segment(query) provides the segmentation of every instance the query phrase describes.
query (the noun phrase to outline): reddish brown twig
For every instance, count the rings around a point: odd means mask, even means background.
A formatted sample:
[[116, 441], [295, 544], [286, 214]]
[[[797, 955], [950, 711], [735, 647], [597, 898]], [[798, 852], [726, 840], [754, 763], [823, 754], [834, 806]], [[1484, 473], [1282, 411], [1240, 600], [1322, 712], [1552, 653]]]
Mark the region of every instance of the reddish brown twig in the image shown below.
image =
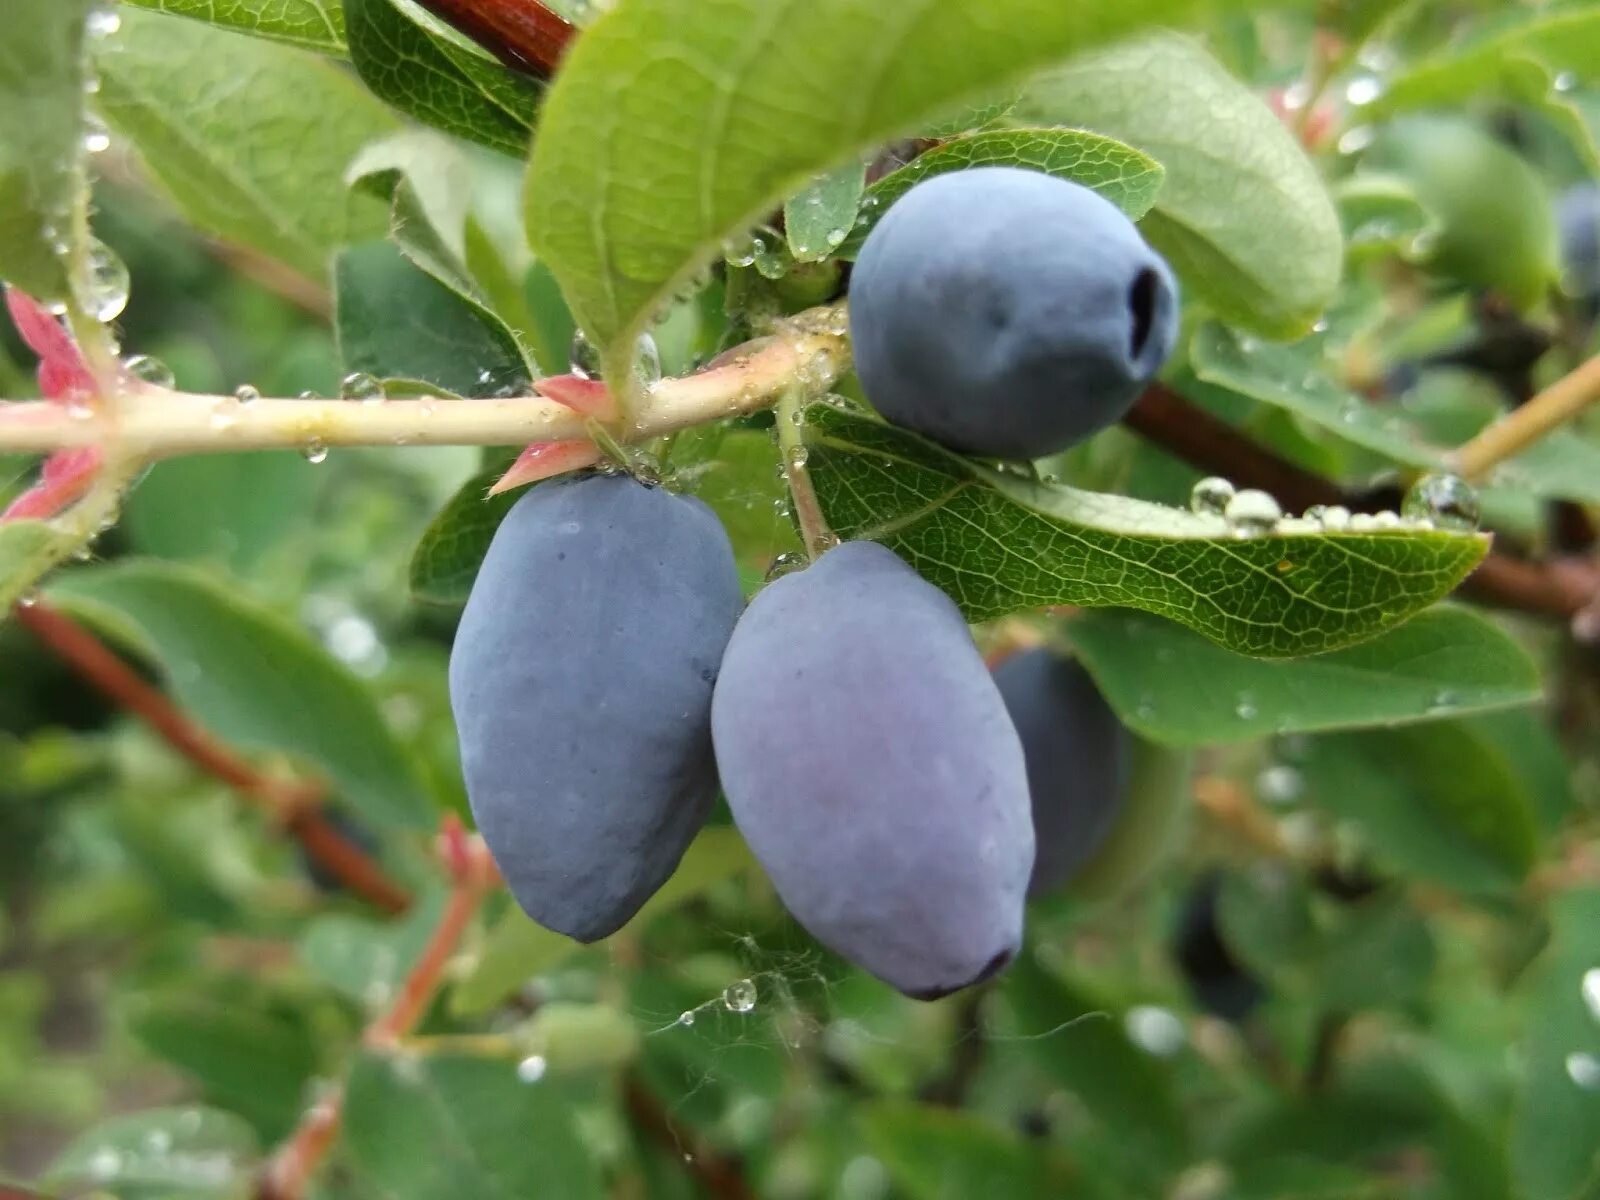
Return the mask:
[[388, 878], [375, 861], [322, 814], [323, 786], [314, 783], [275, 779], [261, 772], [233, 750], [193, 722], [158, 689], [145, 681], [94, 635], [65, 614], [39, 601], [14, 607], [15, 618], [79, 676], [141, 721], [195, 766], [268, 808], [303, 846], [307, 854], [352, 891], [388, 912], [403, 912], [410, 901], [405, 891]]
[[624, 1083], [624, 1104], [633, 1123], [657, 1144], [681, 1159], [685, 1168], [698, 1182], [706, 1195], [716, 1200], [755, 1200], [755, 1194], [746, 1182], [740, 1165], [735, 1161], [716, 1154], [693, 1135], [679, 1130], [655, 1096], [641, 1081], [631, 1076]]
[[422, 6], [488, 50], [509, 67], [540, 80], [547, 80], [552, 74], [577, 31], [573, 25], [537, 0], [420, 0]]
[[[1373, 498], [1347, 494], [1334, 483], [1281, 458], [1163, 384], [1149, 387], [1123, 420], [1128, 427], [1202, 471], [1224, 476], [1238, 484], [1268, 491], [1288, 509], [1303, 509], [1316, 505], [1342, 504], [1356, 511], [1371, 509]], [[1573, 557], [1531, 563], [1497, 551], [1491, 552], [1463, 585], [1463, 592], [1489, 605], [1569, 619], [1586, 609], [1600, 596], [1600, 567], [1585, 559]]]
[[[486, 892], [499, 883], [499, 874], [481, 839], [466, 834], [458, 818], [451, 813], [445, 818], [440, 837], [440, 857], [451, 879], [452, 891], [439, 921], [388, 1008], [369, 1025], [362, 1041], [374, 1049], [391, 1049], [418, 1026], [444, 982], [451, 961]], [[345, 1095], [342, 1087], [323, 1096], [304, 1113], [296, 1129], [271, 1158], [257, 1183], [256, 1200], [300, 1200], [340, 1132]]]

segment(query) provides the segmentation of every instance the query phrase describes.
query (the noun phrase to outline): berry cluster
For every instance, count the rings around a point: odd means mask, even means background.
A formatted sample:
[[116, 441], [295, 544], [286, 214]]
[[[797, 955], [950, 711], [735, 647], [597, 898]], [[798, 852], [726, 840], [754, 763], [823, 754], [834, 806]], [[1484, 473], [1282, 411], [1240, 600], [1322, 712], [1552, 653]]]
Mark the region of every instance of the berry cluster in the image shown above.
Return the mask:
[[[471, 808], [518, 902], [535, 921], [584, 942], [617, 931], [670, 875], [723, 789], [738, 826], [789, 910], [824, 944], [912, 997], [934, 998], [992, 976], [1018, 952], [1026, 898], [1070, 879], [1108, 835], [1125, 785], [1128, 736], [1080, 667], [1041, 648], [1014, 657], [990, 674], [956, 605], [887, 548], [848, 541], [768, 586], [746, 607], [727, 535], [706, 505], [624, 476], [588, 474], [540, 485], [516, 504], [497, 532], [463, 615], [451, 658], [450, 684]], [[1174, 339], [1177, 300], [1169, 269], [1119, 211], [1087, 189], [1043, 175], [996, 167], [937, 177], [909, 191], [868, 237], [851, 284], [852, 333], [862, 387], [884, 417], [962, 452], [1032, 458], [1064, 449], [1118, 418], [1164, 359]]]

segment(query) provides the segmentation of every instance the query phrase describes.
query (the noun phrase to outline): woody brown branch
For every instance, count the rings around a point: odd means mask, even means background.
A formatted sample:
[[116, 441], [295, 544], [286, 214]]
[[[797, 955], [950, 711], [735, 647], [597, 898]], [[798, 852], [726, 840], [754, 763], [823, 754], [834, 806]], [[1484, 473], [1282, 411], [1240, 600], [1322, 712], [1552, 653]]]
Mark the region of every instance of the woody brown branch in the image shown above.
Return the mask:
[[410, 898], [368, 854], [333, 825], [319, 809], [326, 791], [319, 783], [279, 780], [264, 774], [234, 750], [196, 724], [161, 691], [144, 680], [88, 630], [62, 612], [38, 601], [14, 607], [16, 620], [85, 681], [141, 721], [191, 764], [267, 808], [315, 861], [350, 890], [387, 912], [396, 913], [406, 910]]

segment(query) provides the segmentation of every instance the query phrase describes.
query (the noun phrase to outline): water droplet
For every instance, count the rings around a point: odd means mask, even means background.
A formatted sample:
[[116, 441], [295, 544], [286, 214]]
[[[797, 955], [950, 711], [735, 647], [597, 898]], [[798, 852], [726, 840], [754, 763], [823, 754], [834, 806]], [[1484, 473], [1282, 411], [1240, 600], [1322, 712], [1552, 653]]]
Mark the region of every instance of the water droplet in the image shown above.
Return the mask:
[[1383, 84], [1375, 75], [1362, 75], [1350, 81], [1345, 90], [1346, 100], [1352, 105], [1358, 107], [1367, 105], [1379, 98], [1383, 91]]
[[773, 510], [776, 515], [780, 517], [788, 517], [792, 510], [788, 500], [780, 497], [773, 501]]
[[1247, 694], [1242, 694], [1238, 698], [1233, 711], [1240, 720], [1251, 720], [1257, 716], [1259, 710], [1251, 697]]
[[569, 372], [580, 379], [598, 379], [601, 374], [601, 357], [598, 349], [587, 337], [581, 329], [576, 329], [569, 345]]
[[693, 1010], [684, 1010], [678, 1017], [677, 1024], [686, 1027], [695, 1025], [696, 1015]]
[[145, 1147], [151, 1153], [157, 1155], [163, 1155], [170, 1151], [172, 1144], [172, 1137], [169, 1131], [162, 1129], [154, 1129], [149, 1132], [145, 1139]]
[[97, 238], [91, 238], [87, 247], [82, 271], [74, 283], [74, 293], [83, 311], [101, 323], [110, 323], [123, 313], [129, 299], [130, 281], [127, 267], [111, 248]]
[[92, 154], [102, 153], [110, 147], [111, 141], [110, 131], [102, 119], [93, 113], [86, 115], [83, 131], [82, 142], [85, 152]]
[[1600, 966], [1586, 971], [1582, 978], [1580, 985], [1580, 991], [1585, 1005], [1590, 1015], [1596, 1022], [1600, 1024]]
[[758, 1000], [757, 987], [753, 981], [747, 978], [728, 986], [724, 991], [722, 999], [725, 1008], [735, 1013], [748, 1013], [754, 1009]]
[[105, 1182], [115, 1178], [121, 1170], [122, 1164], [121, 1154], [114, 1148], [107, 1146], [97, 1149], [90, 1157], [87, 1164], [90, 1175], [98, 1181]]
[[1377, 526], [1375, 517], [1371, 514], [1361, 513], [1351, 515], [1347, 527], [1353, 532], [1364, 533], [1373, 532]]
[[146, 355], [133, 355], [124, 360], [122, 366], [125, 373], [133, 379], [150, 387], [170, 389], [175, 386], [175, 375], [169, 366], [157, 358]]
[[780, 279], [788, 274], [793, 264], [787, 250], [785, 240], [774, 230], [764, 226], [756, 232], [758, 247], [754, 261], [755, 268], [762, 277], [773, 280]]
[[774, 558], [765, 576], [766, 582], [771, 582], [783, 576], [804, 568], [808, 564], [805, 556], [795, 552], [783, 552]]
[[1351, 518], [1351, 514], [1347, 508], [1337, 505], [1331, 505], [1322, 509], [1317, 518], [1323, 529], [1332, 532], [1342, 531], [1348, 528]]
[[1447, 711], [1455, 707], [1458, 700], [1457, 694], [1450, 689], [1441, 688], [1434, 692], [1429, 701], [1429, 710], [1433, 712]]
[[261, 398], [260, 390], [253, 385], [243, 384], [236, 388], [233, 394], [235, 400], [240, 407], [249, 407]]
[[34, 607], [39, 601], [39, 595], [37, 591], [33, 590], [29, 590], [18, 597], [16, 602], [19, 607], [26, 608]]
[[1146, 1052], [1157, 1057], [1171, 1057], [1182, 1051], [1187, 1039], [1183, 1023], [1173, 1012], [1158, 1006], [1140, 1005], [1129, 1008], [1124, 1017], [1124, 1028], [1129, 1040]]
[[1337, 148], [1340, 153], [1346, 155], [1353, 155], [1369, 147], [1375, 138], [1375, 132], [1371, 126], [1354, 126], [1343, 133], [1338, 140]]
[[1574, 72], [1568, 71], [1563, 71], [1557, 74], [1553, 82], [1554, 89], [1558, 92], [1567, 92], [1573, 90], [1577, 84], [1577, 78]]
[[788, 456], [788, 462], [791, 468], [798, 470], [804, 468], [808, 462], [809, 452], [806, 446], [800, 445], [792, 448]]
[[1401, 510], [1408, 519], [1428, 521], [1436, 528], [1459, 532], [1472, 532], [1478, 528], [1480, 517], [1480, 504], [1477, 490], [1458, 476], [1446, 474], [1428, 474], [1419, 479], [1406, 494]]
[[341, 399], [369, 403], [381, 403], [385, 398], [385, 391], [383, 383], [369, 372], [353, 372], [344, 376], [340, 384], [339, 394]]
[[1373, 520], [1374, 528], [1381, 530], [1391, 530], [1399, 528], [1402, 523], [1401, 517], [1393, 511], [1384, 510], [1373, 514]]
[[[1312, 333], [1322, 334], [1327, 332], [1330, 328], [1330, 324], [1327, 318], [1323, 317], [1314, 322], [1312, 329]], [[1312, 377], [1314, 382], [1316, 377]]]
[[308, 463], [315, 465], [322, 463], [327, 459], [329, 452], [327, 445], [319, 438], [313, 437], [306, 442], [301, 450], [302, 455]]
[[1236, 493], [1235, 487], [1229, 480], [1219, 477], [1207, 477], [1197, 482], [1190, 491], [1190, 510], [1198, 515], [1222, 516]]
[[116, 11], [109, 7], [98, 7], [90, 11], [86, 19], [86, 32], [93, 38], [104, 38], [116, 34], [121, 29], [121, 17]]
[[1282, 511], [1276, 500], [1268, 493], [1255, 489], [1246, 489], [1237, 493], [1227, 502], [1224, 515], [1235, 537], [1244, 538], [1260, 536], [1270, 533], [1278, 520], [1282, 517]]
[[1566, 1072], [1571, 1080], [1579, 1087], [1587, 1091], [1600, 1091], [1600, 1056], [1586, 1052], [1574, 1052], [1566, 1056], [1564, 1064]]
[[648, 332], [643, 332], [637, 340], [634, 359], [634, 374], [644, 388], [648, 389], [654, 387], [662, 379], [662, 367], [659, 349], [655, 338]]
[[1255, 788], [1258, 796], [1266, 803], [1274, 805], [1286, 805], [1294, 803], [1304, 794], [1304, 777], [1292, 766], [1280, 763], [1265, 767], [1256, 778]]
[[723, 244], [723, 252], [726, 263], [734, 266], [745, 267], [754, 265], [760, 251], [760, 241], [757, 235], [752, 232], [728, 239]]
[[546, 1059], [541, 1055], [535, 1054], [522, 1059], [518, 1064], [516, 1073], [520, 1082], [527, 1084], [537, 1083], [545, 1075], [547, 1068]]

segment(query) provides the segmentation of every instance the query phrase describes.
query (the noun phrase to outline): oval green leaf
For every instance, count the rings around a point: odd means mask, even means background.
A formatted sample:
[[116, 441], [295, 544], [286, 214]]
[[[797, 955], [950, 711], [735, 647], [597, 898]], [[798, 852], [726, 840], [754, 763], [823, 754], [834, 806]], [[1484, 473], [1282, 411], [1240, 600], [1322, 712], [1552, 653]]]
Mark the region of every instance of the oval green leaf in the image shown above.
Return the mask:
[[1134, 608], [1169, 618], [1236, 652], [1261, 657], [1290, 657], [1327, 651], [1365, 640], [1391, 628], [1444, 596], [1478, 563], [1489, 543], [1481, 536], [1411, 529], [1369, 534], [1290, 533], [1240, 539], [1220, 519], [1117, 496], [1042, 485], [994, 472], [863, 415], [818, 405], [807, 411], [811, 477], [830, 524], [841, 537], [881, 540], [949, 594], [975, 622], [1030, 608], [1064, 605]]
[[[1181, 22], [1203, 6], [1194, 0], [1128, 0], [1115, 4], [1077, 4], [1048, 0], [928, 0], [910, 5], [858, 0], [636, 0], [601, 16], [574, 45], [544, 106], [531, 164], [526, 213], [534, 250], [550, 265], [582, 326], [602, 345], [627, 347], [654, 309], [712, 259], [724, 239], [753, 223], [817, 175], [890, 137], [920, 127], [1068, 55], [1155, 23]], [[1228, 8], [1247, 0], [1219, 0]]]
[[836, 252], [839, 257], [854, 258], [871, 229], [894, 202], [914, 185], [935, 175], [980, 166], [1010, 166], [1034, 170], [1075, 182], [1099, 192], [1135, 221], [1145, 216], [1155, 201], [1165, 175], [1163, 166], [1147, 155], [1115, 139], [1080, 129], [1002, 129], [956, 138], [914, 159], [910, 164], [880, 179], [868, 189], [864, 214]]
[[237, 744], [289, 752], [313, 763], [362, 816], [384, 827], [431, 829], [437, 816], [413, 763], [385, 723], [374, 696], [346, 668], [296, 626], [200, 571], [172, 564], [137, 561], [69, 573], [51, 587], [51, 599], [83, 614], [161, 664], [171, 690], [182, 707], [215, 734]]
[[1272, 336], [1294, 336], [1308, 329], [1333, 296], [1342, 271], [1343, 247], [1339, 218], [1312, 162], [1259, 96], [1234, 78], [1195, 41], [1162, 33], [1079, 58], [1033, 83], [1014, 111], [1013, 120], [1030, 124], [1069, 123], [1117, 137], [1159, 160], [1168, 172], [1162, 192], [1142, 228], [1151, 241], [1168, 256], [1186, 288], [1228, 319]]

